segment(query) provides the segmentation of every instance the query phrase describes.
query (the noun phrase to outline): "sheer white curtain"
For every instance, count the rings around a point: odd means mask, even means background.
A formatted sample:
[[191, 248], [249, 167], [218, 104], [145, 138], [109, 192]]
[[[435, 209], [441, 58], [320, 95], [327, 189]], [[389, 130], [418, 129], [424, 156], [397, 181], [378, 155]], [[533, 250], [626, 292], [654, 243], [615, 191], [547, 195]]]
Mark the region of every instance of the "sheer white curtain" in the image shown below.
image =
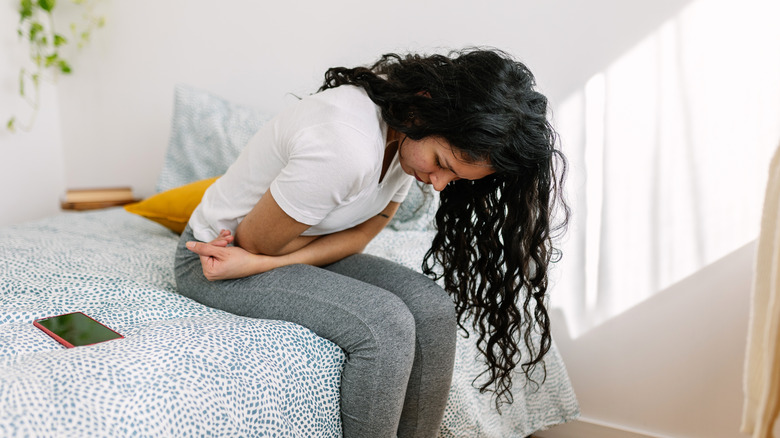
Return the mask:
[[564, 309], [574, 336], [623, 311], [756, 238], [769, 159], [780, 138], [780, 2], [761, 0], [701, 0], [694, 2], [590, 80], [580, 90], [555, 108], [554, 119], [571, 166], [567, 192], [575, 214], [564, 247], [564, 259], [554, 268], [552, 305]]

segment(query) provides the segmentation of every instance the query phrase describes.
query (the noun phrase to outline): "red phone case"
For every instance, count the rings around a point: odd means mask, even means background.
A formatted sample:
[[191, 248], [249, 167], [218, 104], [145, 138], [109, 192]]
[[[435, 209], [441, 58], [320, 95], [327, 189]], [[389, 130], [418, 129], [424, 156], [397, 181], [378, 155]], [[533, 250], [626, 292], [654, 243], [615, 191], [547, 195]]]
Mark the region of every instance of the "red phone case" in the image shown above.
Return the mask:
[[[116, 334], [120, 338], [124, 338], [124, 336], [87, 315], [82, 312], [73, 312], [65, 314], [42, 318], [37, 319], [32, 322], [34, 326], [40, 329], [61, 344], [68, 348], [74, 348], [75, 346], [55, 333], [45, 327], [39, 323], [39, 321], [57, 317], [76, 313], [81, 314], [87, 318], [104, 327], [108, 330]], [[104, 341], [100, 341], [98, 342], [86, 345], [93, 345]]]

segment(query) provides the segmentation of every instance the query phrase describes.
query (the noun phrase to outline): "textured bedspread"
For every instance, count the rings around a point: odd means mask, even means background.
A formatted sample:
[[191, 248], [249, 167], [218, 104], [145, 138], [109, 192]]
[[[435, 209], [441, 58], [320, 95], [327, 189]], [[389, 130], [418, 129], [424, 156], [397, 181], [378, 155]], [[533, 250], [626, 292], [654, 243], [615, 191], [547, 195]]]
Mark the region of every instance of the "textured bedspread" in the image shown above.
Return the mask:
[[[338, 388], [344, 355], [336, 345], [295, 324], [240, 317], [206, 307], [175, 293], [172, 264], [177, 237], [165, 228], [118, 208], [86, 213], [70, 213], [37, 222], [0, 229], [0, 436], [258, 436], [339, 437], [340, 433]], [[538, 392], [515, 384], [515, 404], [504, 408], [501, 416], [494, 412], [490, 396], [479, 394], [470, 383], [483, 370], [470, 339], [460, 338], [455, 372], [441, 437], [523, 437], [536, 430], [575, 418], [579, 410], [565, 370], [555, 347], [547, 357], [547, 380]], [[84, 312], [123, 334], [125, 338], [91, 346], [66, 349], [31, 325], [34, 319], [74, 311]], [[367, 251], [418, 269], [428, 236], [426, 232], [385, 230]]]

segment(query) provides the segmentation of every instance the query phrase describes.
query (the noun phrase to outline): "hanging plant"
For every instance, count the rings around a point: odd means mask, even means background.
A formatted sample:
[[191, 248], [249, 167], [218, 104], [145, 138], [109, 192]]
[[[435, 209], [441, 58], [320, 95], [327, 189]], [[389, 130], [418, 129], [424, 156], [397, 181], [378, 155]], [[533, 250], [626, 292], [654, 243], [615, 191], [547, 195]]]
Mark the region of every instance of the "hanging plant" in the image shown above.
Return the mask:
[[29, 62], [20, 69], [18, 81], [19, 95], [31, 107], [32, 111], [26, 123], [22, 124], [15, 116], [7, 121], [6, 126], [9, 131], [14, 132], [18, 129], [31, 130], [40, 107], [40, 82], [46, 80], [54, 82], [59, 74], [72, 74], [71, 64], [63, 57], [63, 49], [75, 42], [79, 49], [89, 42], [93, 31], [103, 26], [105, 21], [103, 17], [95, 16], [94, 7], [97, 0], [71, 0], [72, 3], [82, 8], [81, 23], [71, 23], [69, 36], [62, 33], [56, 28], [53, 13], [57, 4], [56, 0], [20, 0], [18, 10], [20, 18], [17, 33], [21, 41], [29, 46]]

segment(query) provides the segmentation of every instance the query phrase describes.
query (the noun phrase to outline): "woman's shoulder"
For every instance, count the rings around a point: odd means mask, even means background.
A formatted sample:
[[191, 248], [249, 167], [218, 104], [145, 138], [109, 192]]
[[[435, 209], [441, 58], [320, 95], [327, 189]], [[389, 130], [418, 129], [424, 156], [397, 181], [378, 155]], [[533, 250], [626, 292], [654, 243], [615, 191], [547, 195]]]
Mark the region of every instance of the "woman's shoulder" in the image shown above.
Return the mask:
[[376, 135], [381, 128], [381, 115], [379, 109], [371, 100], [362, 88], [350, 85], [346, 85], [326, 90], [303, 98], [299, 104], [296, 113], [299, 118], [311, 125], [326, 124], [349, 126], [364, 132], [369, 135]]
[[293, 111], [287, 113], [280, 122], [279, 126], [291, 145], [299, 145], [302, 140], [340, 148], [356, 146], [365, 151], [368, 145], [376, 146], [367, 150], [374, 154], [376, 147], [384, 148], [384, 134], [386, 130], [377, 106], [370, 100], [362, 88], [351, 86], [342, 86], [305, 97], [297, 104]]
[[339, 108], [347, 108], [376, 106], [372, 102], [364, 88], [354, 85], [343, 85], [338, 87], [327, 89], [311, 95], [307, 98], [314, 100]]

